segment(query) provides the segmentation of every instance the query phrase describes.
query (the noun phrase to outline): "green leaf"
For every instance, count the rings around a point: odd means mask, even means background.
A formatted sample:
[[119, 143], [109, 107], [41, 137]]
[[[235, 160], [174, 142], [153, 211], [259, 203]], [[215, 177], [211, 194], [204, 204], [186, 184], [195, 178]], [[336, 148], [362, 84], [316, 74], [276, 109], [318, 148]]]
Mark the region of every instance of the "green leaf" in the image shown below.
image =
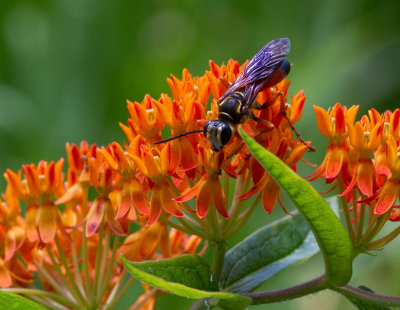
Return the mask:
[[206, 298], [205, 303], [208, 307], [217, 306], [228, 309], [243, 309], [251, 303], [251, 299], [247, 297], [230, 293], [218, 292], [218, 287], [210, 267], [206, 261], [202, 257], [195, 255], [184, 255], [174, 258], [160, 260], [156, 261], [136, 262], [129, 262], [121, 253], [121, 259], [125, 267], [130, 274], [152, 286], [162, 289], [176, 295], [193, 299], [199, 299]]
[[220, 280], [220, 287], [224, 290], [237, 293], [251, 292], [261, 284], [279, 272], [291, 265], [307, 259], [319, 251], [318, 245], [305, 219], [297, 210], [292, 216], [287, 216], [258, 230], [236, 245], [226, 253], [224, 264]]
[[24, 309], [37, 310], [44, 310], [48, 309], [39, 304], [26, 298], [19, 295], [14, 294], [6, 292], [0, 290], [0, 310]]
[[326, 281], [339, 286], [344, 285], [348, 282], [352, 274], [352, 246], [350, 240], [346, 231], [338, 219], [328, 205], [309, 183], [299, 176], [283, 162], [278, 158], [260, 145], [244, 132], [242, 128], [238, 128], [240, 133], [248, 147], [256, 158], [270, 174], [279, 185], [284, 189], [295, 204], [299, 211], [303, 214], [310, 226], [316, 238], [324, 258], [326, 274]]

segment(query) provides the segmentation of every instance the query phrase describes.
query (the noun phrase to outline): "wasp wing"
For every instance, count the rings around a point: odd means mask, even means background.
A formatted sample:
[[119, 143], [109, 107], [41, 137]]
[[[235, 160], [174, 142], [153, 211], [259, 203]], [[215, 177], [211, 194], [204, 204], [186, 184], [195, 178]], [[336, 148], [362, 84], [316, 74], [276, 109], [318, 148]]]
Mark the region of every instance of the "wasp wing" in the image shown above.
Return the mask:
[[[276, 68], [286, 57], [290, 49], [290, 40], [287, 38], [280, 38], [269, 42], [254, 56], [232, 84], [229, 87], [220, 99], [221, 100], [230, 95], [238, 89], [247, 86], [246, 89], [246, 105], [250, 105], [258, 93], [263, 87]], [[248, 85], [253, 83], [255, 85]], [[253, 98], [253, 100], [247, 100]]]

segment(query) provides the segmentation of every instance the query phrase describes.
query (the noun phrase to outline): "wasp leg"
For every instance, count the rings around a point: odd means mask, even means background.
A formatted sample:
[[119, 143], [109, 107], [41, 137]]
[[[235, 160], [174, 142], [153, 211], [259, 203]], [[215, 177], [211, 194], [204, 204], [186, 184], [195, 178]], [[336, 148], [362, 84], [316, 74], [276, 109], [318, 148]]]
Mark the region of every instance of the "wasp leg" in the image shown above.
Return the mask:
[[286, 107], [284, 97], [281, 91], [278, 90], [276, 93], [277, 94], [280, 96], [280, 113], [287, 121], [291, 129], [296, 135], [298, 139], [299, 139], [301, 143], [308, 147], [308, 150], [312, 152], [315, 152], [315, 148], [311, 145], [305, 142], [295, 128], [287, 115], [286, 111]]
[[229, 88], [230, 84], [226, 79], [225, 77], [220, 77], [219, 80], [226, 88], [226, 89]]
[[252, 113], [251, 114], [249, 118], [250, 119], [254, 120], [254, 121], [258, 122], [261, 120]]
[[267, 108], [273, 104], [274, 104], [279, 95], [278, 93], [275, 93], [266, 101], [261, 105], [257, 102], [253, 103], [252, 108], [256, 110], [262, 110]]

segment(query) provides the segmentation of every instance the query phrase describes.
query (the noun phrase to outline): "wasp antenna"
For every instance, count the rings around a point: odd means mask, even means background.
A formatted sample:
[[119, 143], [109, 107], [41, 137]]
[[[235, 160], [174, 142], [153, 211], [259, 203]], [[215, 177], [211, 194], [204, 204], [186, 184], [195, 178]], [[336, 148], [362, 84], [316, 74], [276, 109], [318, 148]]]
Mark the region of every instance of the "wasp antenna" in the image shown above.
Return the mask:
[[172, 137], [168, 139], [163, 140], [153, 143], [155, 146], [155, 144], [159, 144], [167, 142], [175, 139], [184, 136], [195, 133], [200, 133], [204, 131], [202, 130], [194, 130], [196, 131], [192, 131], [177, 135], [177, 136]]

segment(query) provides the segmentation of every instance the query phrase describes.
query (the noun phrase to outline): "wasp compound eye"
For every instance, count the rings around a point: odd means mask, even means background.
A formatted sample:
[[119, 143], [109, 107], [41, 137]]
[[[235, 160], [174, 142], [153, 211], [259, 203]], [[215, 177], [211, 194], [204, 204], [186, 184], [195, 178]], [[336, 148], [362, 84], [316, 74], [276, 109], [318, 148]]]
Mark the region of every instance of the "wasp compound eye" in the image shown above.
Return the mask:
[[222, 145], [226, 145], [229, 141], [230, 140], [232, 135], [232, 131], [229, 125], [225, 124], [226, 123], [221, 123], [220, 136], [220, 140]]
[[225, 124], [224, 122], [217, 120], [212, 120], [207, 122], [204, 128], [204, 134], [211, 146], [213, 150], [218, 152], [221, 151], [223, 146], [229, 141], [232, 134], [232, 131], [228, 124]]

